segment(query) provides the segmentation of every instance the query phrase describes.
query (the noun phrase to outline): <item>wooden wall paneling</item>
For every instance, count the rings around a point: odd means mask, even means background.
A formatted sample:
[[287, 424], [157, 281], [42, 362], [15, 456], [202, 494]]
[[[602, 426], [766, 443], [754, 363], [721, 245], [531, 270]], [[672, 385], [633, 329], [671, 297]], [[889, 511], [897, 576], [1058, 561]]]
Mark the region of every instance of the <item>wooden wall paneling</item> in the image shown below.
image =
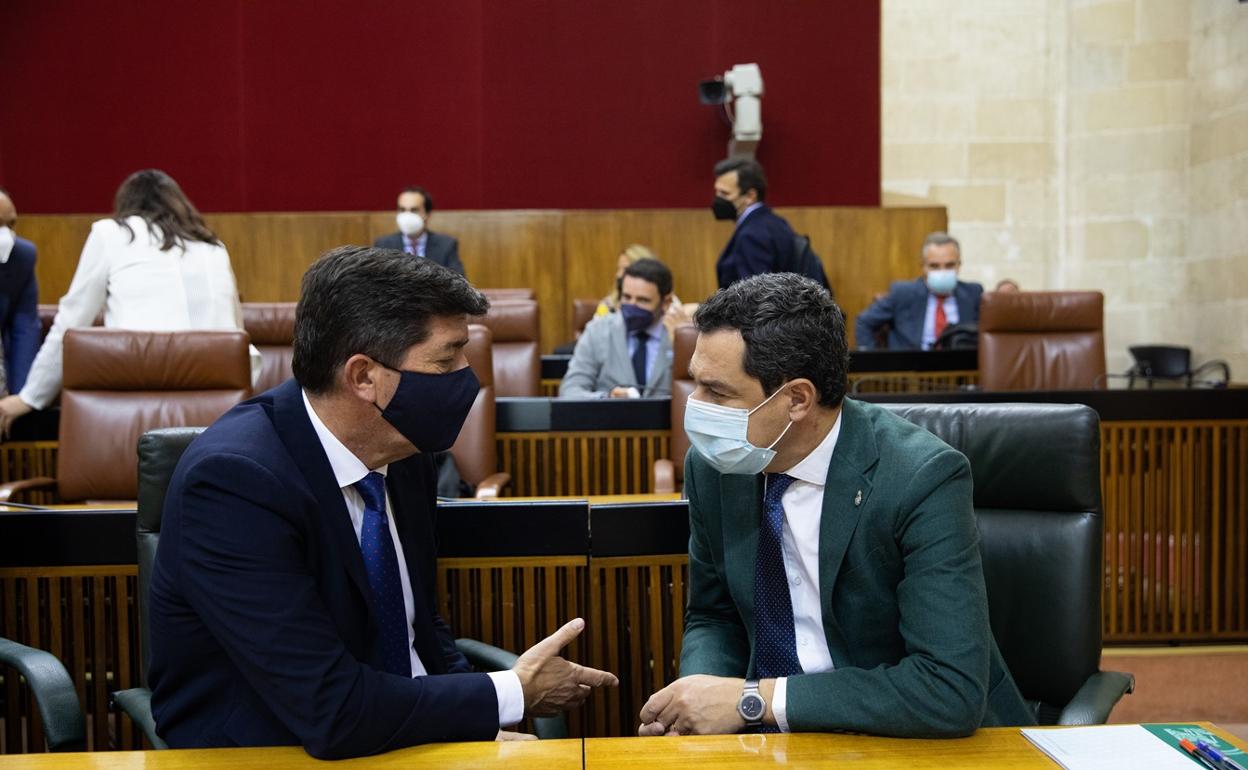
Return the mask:
[[323, 253], [339, 245], [370, 245], [367, 215], [361, 212], [318, 212], [314, 213], [235, 213], [206, 215], [207, 222], [228, 249], [242, 300], [246, 302], [297, 301], [301, 279], [307, 268]]
[[57, 303], [68, 289], [86, 239], [93, 222], [106, 214], [43, 215], [22, 215], [19, 210], [16, 231], [17, 235], [32, 241], [37, 249], [36, 275], [39, 285], [39, 302], [48, 304]]

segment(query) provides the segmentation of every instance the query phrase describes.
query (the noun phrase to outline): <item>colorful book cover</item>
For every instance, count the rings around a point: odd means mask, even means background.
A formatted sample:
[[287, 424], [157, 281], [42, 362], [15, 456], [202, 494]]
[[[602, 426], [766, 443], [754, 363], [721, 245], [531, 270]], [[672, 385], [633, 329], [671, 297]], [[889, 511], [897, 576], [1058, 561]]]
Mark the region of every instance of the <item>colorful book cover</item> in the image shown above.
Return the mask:
[[1179, 746], [1181, 740], [1186, 739], [1194, 744], [1198, 741], [1203, 741], [1227, 757], [1248, 768], [1248, 754], [1204, 728], [1194, 724], [1143, 724], [1141, 726], [1198, 765], [1202, 764]]

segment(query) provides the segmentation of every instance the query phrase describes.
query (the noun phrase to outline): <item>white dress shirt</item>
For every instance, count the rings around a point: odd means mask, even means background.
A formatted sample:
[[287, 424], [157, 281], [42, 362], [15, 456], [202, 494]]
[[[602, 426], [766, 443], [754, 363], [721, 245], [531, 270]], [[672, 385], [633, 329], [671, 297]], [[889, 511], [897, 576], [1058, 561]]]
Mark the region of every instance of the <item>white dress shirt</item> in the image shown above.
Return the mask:
[[[324, 424], [314, 410], [305, 391], [303, 399], [308, 416], [325, 452], [343, 496], [358, 541], [361, 535], [365, 501], [353, 485], [364, 478], [370, 471]], [[385, 494], [388, 527], [396, 553], [407, 620], [408, 642], [412, 677], [427, 675], [427, 670], [414, 647], [415, 635], [414, 627], [415, 613], [411, 584], [401, 541], [398, 536], [388, 490]], [[524, 709], [524, 693], [517, 674], [511, 670], [488, 673], [496, 691], [500, 726], [514, 725], [522, 720]], [[388, 465], [373, 469], [384, 477], [388, 472]]]
[[[91, 326], [100, 311], [104, 311], [104, 327], [147, 331], [234, 330], [243, 329], [240, 301], [227, 250], [219, 244], [191, 241], [161, 252], [161, 239], [151, 233], [142, 217], [134, 216], [126, 219], [134, 234], [133, 240], [115, 220], [105, 219], [94, 222], [67, 293], [61, 298], [55, 320], [34, 361], [20, 397], [29, 407], [43, 409], [54, 401], [62, 385], [62, 341], [66, 329]], [[259, 352], [253, 345], [250, 350], [253, 385], [263, 365]]]
[[959, 314], [956, 299], [952, 293], [942, 298], [929, 292], [928, 296], [921, 342], [921, 349], [926, 350], [931, 349], [937, 337], [935, 330], [935, 318], [937, 303], [943, 301], [947, 322], [950, 326], [959, 322]]
[[[782, 472], [794, 478], [781, 499], [784, 515], [782, 541], [782, 551], [793, 611], [797, 654], [804, 673], [817, 673], [833, 670], [834, 666], [823, 627], [820, 593], [819, 556], [820, 531], [826, 480], [829, 467], [841, 428], [841, 416], [839, 412], [832, 428], [816, 448], [794, 466]], [[781, 732], [788, 732], [787, 711], [787, 678], [777, 678], [772, 700], [772, 709]]]

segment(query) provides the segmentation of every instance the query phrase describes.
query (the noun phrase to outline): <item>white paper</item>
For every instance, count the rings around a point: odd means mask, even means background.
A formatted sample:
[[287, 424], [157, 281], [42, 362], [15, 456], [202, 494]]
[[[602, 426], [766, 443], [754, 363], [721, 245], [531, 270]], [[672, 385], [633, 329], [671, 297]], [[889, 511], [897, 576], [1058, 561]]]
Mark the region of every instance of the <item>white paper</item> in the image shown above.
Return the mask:
[[1198, 765], [1139, 725], [1112, 725], [1104, 726], [1046, 729], [1025, 728], [1020, 732], [1038, 748], [1067, 770], [1109, 770], [1120, 768], [1159, 770], [1195, 770]]

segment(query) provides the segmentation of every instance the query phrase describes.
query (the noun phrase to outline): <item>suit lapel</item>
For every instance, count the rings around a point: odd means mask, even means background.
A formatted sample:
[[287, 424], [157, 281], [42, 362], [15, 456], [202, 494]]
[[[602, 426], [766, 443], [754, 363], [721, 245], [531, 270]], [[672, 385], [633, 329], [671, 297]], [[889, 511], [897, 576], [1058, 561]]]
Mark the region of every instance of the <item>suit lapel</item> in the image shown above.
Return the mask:
[[752, 638], [754, 626], [754, 584], [762, 506], [764, 474], [736, 475], [720, 475], [720, 506], [723, 535], [725, 572], [728, 578], [730, 590], [746, 623], [747, 630]]
[[[446, 667], [431, 621], [433, 609], [428, 606], [427, 596], [431, 593], [426, 567], [435, 560], [432, 513], [427, 511], [428, 503], [418, 498], [423, 489], [409, 463], [405, 461], [392, 464], [387, 475], [387, 490], [412, 589], [414, 624], [414, 647], [429, 674], [446, 673]], [[423, 529], [419, 526], [422, 515], [430, 517], [429, 526]]]
[[871, 423], [858, 403], [847, 398], [843, 402], [840, 432], [829, 467], [825, 488], [820, 526], [819, 559], [820, 598], [825, 633], [834, 662], [844, 666], [848, 656], [847, 647], [831, 610], [836, 581], [848, 547], [872, 491], [872, 480], [879, 455]]
[[[623, 320], [622, 313], [617, 311], [610, 316], [611, 325], [608, 340], [609, 349], [607, 361], [617, 361], [622, 363], [622, 369], [616, 376], [613, 372], [613, 378], [618, 377], [619, 382], [614, 384], [621, 384], [632, 382], [635, 378], [630, 355], [628, 350], [627, 331]], [[608, 384], [608, 389], [615, 386]]]
[[643, 395], [652, 395], [660, 384], [668, 374], [671, 368], [672, 345], [670, 336], [664, 327], [661, 333], [657, 360], [653, 364], [648, 382]]
[[369, 589], [361, 552], [341, 490], [337, 485], [335, 475], [308, 416], [303, 402], [301, 388], [292, 378], [277, 389], [274, 399], [274, 418], [280, 437], [311, 488], [339, 559], [369, 606], [372, 614]]

